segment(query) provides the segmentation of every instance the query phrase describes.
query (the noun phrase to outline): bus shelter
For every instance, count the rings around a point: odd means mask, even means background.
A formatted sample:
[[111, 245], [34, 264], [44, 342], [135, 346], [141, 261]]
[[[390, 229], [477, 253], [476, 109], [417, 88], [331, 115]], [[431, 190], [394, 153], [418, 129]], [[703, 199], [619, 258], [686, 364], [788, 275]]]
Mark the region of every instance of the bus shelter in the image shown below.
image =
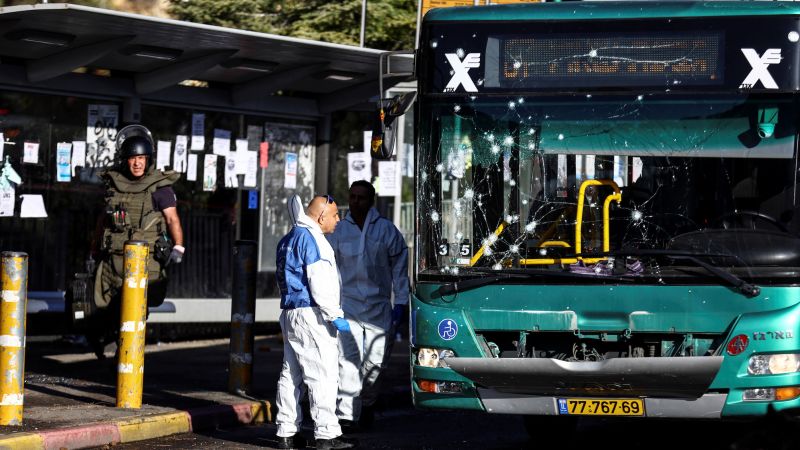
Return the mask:
[[[186, 239], [187, 256], [181, 265], [171, 268], [167, 300], [176, 313], [162, 320], [195, 322], [216, 321], [229, 314], [231, 250], [237, 238], [259, 241], [258, 321], [275, 316], [279, 294], [274, 279], [275, 244], [291, 225], [285, 211], [285, 198], [296, 192], [304, 199], [329, 189], [330, 140], [337, 127], [331, 115], [341, 110], [373, 108], [378, 95], [379, 50], [340, 45], [171, 20], [67, 4], [41, 4], [0, 8], [0, 122], [2, 165], [20, 176], [21, 183], [0, 183], [3, 202], [0, 211], [0, 249], [29, 253], [29, 311], [64, 309], [64, 293], [73, 274], [83, 271], [87, 260], [97, 248], [97, 205], [102, 205], [104, 189], [97, 174], [115, 163], [115, 131], [127, 123], [141, 123], [150, 129], [157, 144], [157, 164], [183, 173], [175, 188]], [[410, 59], [393, 62], [395, 72], [412, 72]], [[383, 80], [385, 90], [403, 80], [400, 76]], [[167, 315], [154, 314], [150, 319], [157, 322]]]

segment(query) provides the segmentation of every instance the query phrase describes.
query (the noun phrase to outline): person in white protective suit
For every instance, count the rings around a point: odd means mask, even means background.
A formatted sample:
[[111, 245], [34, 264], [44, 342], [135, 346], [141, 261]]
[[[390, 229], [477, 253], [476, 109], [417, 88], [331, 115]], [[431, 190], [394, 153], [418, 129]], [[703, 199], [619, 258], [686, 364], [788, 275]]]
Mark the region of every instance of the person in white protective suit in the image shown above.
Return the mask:
[[304, 448], [307, 442], [299, 432], [302, 416], [300, 405], [304, 385], [308, 390], [311, 416], [314, 422], [314, 436], [317, 449], [339, 449], [356, 447], [355, 441], [340, 437], [342, 432], [335, 413], [338, 378], [338, 360], [337, 331], [344, 334], [351, 331], [340, 307], [340, 281], [334, 253], [323, 235], [333, 232], [339, 220], [336, 204], [331, 196], [316, 196], [303, 213], [299, 197], [293, 196], [289, 201], [289, 212], [295, 225], [278, 244], [276, 262], [276, 275], [281, 294], [281, 314], [279, 319], [284, 339], [284, 359], [278, 383], [276, 404], [279, 410], [276, 417], [278, 449]]
[[[375, 189], [368, 181], [355, 181], [350, 187], [349, 200], [349, 213], [328, 238], [335, 253], [342, 280], [342, 307], [345, 319], [349, 322], [352, 333], [340, 335], [339, 392], [337, 402], [337, 415], [345, 430], [371, 426], [374, 406], [377, 399], [379, 375], [385, 364], [385, 356], [390, 352], [396, 326], [407, 316], [409, 295], [408, 266], [408, 249], [402, 234], [392, 222], [381, 216], [373, 206], [375, 198]], [[392, 294], [394, 294], [394, 308], [392, 304]]]

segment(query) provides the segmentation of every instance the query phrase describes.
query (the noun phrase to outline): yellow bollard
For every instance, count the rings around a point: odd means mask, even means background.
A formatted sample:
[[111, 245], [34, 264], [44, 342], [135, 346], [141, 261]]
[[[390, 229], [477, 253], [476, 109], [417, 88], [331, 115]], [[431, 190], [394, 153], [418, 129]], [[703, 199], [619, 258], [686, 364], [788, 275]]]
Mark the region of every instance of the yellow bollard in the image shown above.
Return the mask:
[[24, 380], [25, 327], [27, 295], [28, 257], [27, 253], [13, 252], [2, 252], [1, 256], [2, 262], [1, 267], [0, 282], [2, 290], [2, 301], [0, 305], [0, 384], [0, 425], [22, 425], [23, 415]]
[[147, 263], [149, 248], [149, 243], [142, 241], [127, 241], [124, 246], [124, 267], [121, 308], [119, 346], [118, 357], [117, 399], [116, 407], [121, 408], [140, 408], [142, 402], [145, 338], [145, 324], [147, 308], [147, 284], [148, 280]]

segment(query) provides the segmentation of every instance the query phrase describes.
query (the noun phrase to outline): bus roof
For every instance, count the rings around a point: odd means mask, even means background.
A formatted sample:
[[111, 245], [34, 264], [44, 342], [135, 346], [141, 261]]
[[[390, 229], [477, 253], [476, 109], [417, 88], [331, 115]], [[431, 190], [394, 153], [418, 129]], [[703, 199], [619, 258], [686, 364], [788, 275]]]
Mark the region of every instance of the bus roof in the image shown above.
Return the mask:
[[562, 20], [645, 19], [672, 18], [788, 15], [800, 14], [800, 4], [788, 1], [707, 1], [703, 2], [665, 1], [581, 1], [575, 2], [518, 4], [466, 7], [437, 8], [430, 11], [424, 16], [424, 22], [477, 21]]

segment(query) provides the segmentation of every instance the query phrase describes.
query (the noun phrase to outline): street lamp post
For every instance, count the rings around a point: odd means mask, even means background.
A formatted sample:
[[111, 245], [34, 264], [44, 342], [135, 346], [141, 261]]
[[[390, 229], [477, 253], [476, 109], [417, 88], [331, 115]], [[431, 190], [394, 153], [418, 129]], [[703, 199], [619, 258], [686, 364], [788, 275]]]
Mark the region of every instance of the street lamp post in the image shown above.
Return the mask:
[[367, 0], [362, 0], [361, 22], [360, 31], [360, 47], [365, 47], [365, 28], [367, 8], [366, 9]]

